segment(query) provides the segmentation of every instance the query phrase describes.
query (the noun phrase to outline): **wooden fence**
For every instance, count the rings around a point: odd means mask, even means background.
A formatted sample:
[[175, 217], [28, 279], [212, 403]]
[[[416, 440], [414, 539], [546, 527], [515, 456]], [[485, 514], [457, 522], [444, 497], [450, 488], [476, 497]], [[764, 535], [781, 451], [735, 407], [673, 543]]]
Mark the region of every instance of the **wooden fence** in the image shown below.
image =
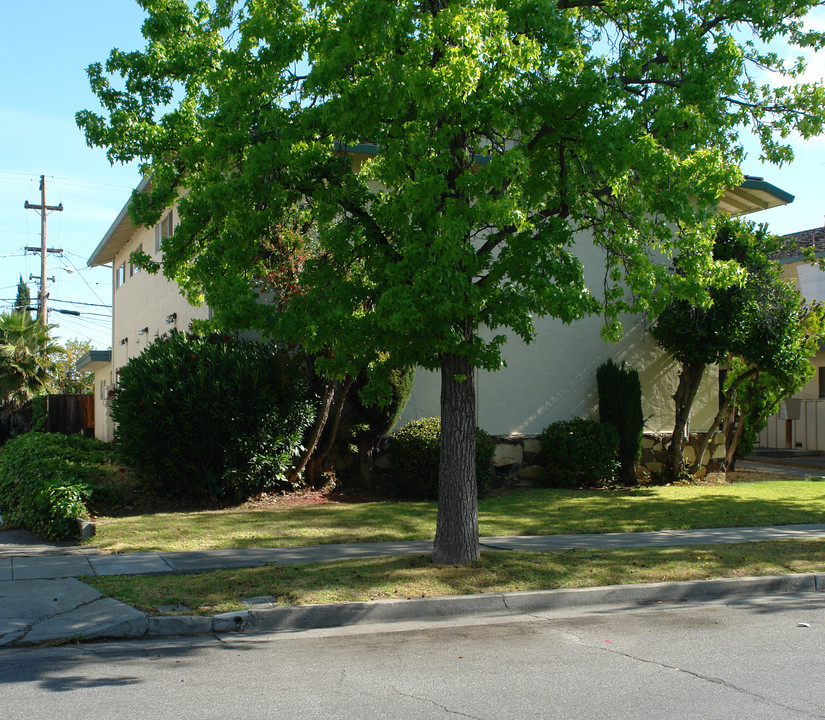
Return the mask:
[[94, 437], [94, 395], [49, 395], [47, 399], [46, 432], [70, 434], [81, 433]]

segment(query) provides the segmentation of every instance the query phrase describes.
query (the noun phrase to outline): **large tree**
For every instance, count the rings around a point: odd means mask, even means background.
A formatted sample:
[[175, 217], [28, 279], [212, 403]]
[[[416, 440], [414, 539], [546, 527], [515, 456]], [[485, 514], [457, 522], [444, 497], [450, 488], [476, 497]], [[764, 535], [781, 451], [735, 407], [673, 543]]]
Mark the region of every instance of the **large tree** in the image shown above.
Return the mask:
[[[550, 315], [569, 322], [603, 307], [607, 336], [617, 336], [621, 311], [658, 309], [673, 291], [688, 297], [705, 292], [709, 253], [681, 276], [669, 274], [659, 262], [705, 241], [701, 233], [675, 232], [709, 218], [725, 188], [741, 182], [739, 134], [746, 125], [756, 132], [770, 161], [788, 160], [791, 151], [776, 140], [795, 127], [806, 137], [822, 131], [823, 88], [800, 85], [773, 89], [752, 79], [752, 69], [792, 77], [803, 69], [763, 48], [763, 42], [782, 40], [801, 47], [819, 47], [823, 36], [805, 31], [801, 21], [815, 0], [698, 0], [690, 2], [624, 0], [223, 0], [213, 3], [178, 0], [139, 0], [149, 15], [142, 29], [148, 44], [143, 52], [115, 52], [88, 72], [105, 113], [80, 112], [77, 119], [91, 145], [105, 147], [112, 162], [139, 159], [153, 180], [148, 192], [132, 197], [134, 221], [151, 224], [180, 196], [181, 225], [163, 244], [165, 274], [179, 281], [192, 298], [205, 298], [222, 323], [250, 326], [301, 345], [318, 356], [319, 370], [340, 379], [389, 356], [395, 365], [416, 364], [442, 372], [442, 456], [434, 560], [454, 564], [472, 561], [479, 555], [474, 467], [474, 370], [500, 368], [505, 328], [530, 341], [535, 315]], [[604, 251], [604, 297], [589, 294], [573, 243], [584, 232]]]

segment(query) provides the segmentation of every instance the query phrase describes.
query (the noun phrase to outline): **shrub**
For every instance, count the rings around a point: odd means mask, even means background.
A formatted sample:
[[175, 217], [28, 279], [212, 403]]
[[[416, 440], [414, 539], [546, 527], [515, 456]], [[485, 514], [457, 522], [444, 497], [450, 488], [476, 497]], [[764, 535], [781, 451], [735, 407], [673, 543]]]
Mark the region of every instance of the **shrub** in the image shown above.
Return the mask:
[[[411, 421], [393, 435], [391, 455], [392, 468], [386, 489], [397, 496], [437, 499], [440, 449], [440, 416]], [[483, 430], [476, 428], [476, 469], [477, 489], [479, 496], [489, 489], [495, 445], [490, 435]]]
[[96, 440], [74, 435], [28, 433], [9, 440], [0, 451], [0, 508], [7, 524], [21, 527], [54, 540], [78, 537], [79, 531], [76, 519], [88, 517], [87, 503], [111, 472], [112, 448]]
[[374, 380], [364, 371], [359, 373], [346, 399], [338, 435], [338, 444], [355, 445], [359, 458], [359, 471], [362, 484], [370, 485], [372, 481], [372, 456], [380, 437], [390, 432], [405, 408], [412, 392], [415, 376], [415, 366], [387, 369], [385, 379], [389, 389], [389, 396], [385, 405], [369, 402]]
[[625, 485], [635, 485], [637, 481], [635, 470], [636, 463], [640, 456], [644, 425], [644, 418], [642, 408], [642, 392], [638, 371], [626, 368], [624, 361], [620, 367], [610, 358], [597, 369], [597, 379], [601, 422], [611, 424], [617, 429], [619, 440], [619, 477]]
[[618, 457], [619, 439], [617, 430], [613, 425], [579, 418], [575, 418], [571, 420], [555, 422], [544, 429], [539, 438], [542, 452], [547, 462], [547, 483], [554, 487], [604, 486], [613, 482], [619, 466]]
[[317, 396], [312, 387], [312, 371], [302, 359], [263, 343], [245, 342], [218, 335], [198, 336], [173, 333], [169, 338], [161, 337], [121, 369], [119, 383], [111, 401], [111, 415], [117, 424], [115, 443], [129, 463], [145, 477], [156, 492], [171, 497], [236, 500], [264, 490], [289, 489], [285, 476], [301, 446], [303, 434], [314, 418]]
[[48, 396], [37, 396], [32, 401], [32, 412], [31, 431], [36, 432], [45, 432], [47, 428], [48, 414]]

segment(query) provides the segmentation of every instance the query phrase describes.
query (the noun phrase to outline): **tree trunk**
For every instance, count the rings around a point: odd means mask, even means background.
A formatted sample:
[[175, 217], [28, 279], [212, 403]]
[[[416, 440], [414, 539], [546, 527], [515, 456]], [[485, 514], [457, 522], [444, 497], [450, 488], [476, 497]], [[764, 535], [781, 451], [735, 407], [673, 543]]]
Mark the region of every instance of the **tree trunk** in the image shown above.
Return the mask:
[[730, 472], [734, 471], [736, 463], [736, 455], [739, 441], [743, 433], [745, 426], [745, 422], [744, 417], [740, 416], [739, 421], [733, 434], [729, 445], [727, 449], [725, 461], [726, 465], [726, 471]]
[[373, 475], [373, 458], [376, 444], [372, 435], [364, 434], [357, 437], [360, 487], [364, 490], [370, 490], [374, 488]]
[[746, 380], [755, 377], [758, 372], [755, 368], [751, 368], [737, 377], [730, 385], [725, 395], [724, 400], [704, 437], [701, 445], [697, 453], [695, 462], [692, 471], [695, 472], [699, 469], [703, 457], [709, 445], [713, 435], [720, 426], [722, 422], [728, 413], [728, 409], [735, 404], [736, 396], [739, 386]]
[[315, 450], [317, 446], [327, 421], [335, 392], [336, 385], [336, 381], [329, 381], [325, 383], [321, 400], [311, 435], [308, 443], [298, 463], [290, 471], [287, 478], [288, 482], [295, 483], [306, 466]]
[[700, 362], [683, 365], [677, 389], [674, 395], [675, 405], [675, 422], [671, 442], [668, 472], [669, 471], [673, 480], [677, 479], [683, 464], [683, 446], [684, 434], [687, 423], [706, 365]]
[[[327, 418], [322, 434], [318, 440], [316, 450], [311, 456], [306, 468], [305, 476], [310, 485], [317, 486], [320, 482], [322, 473], [327, 460], [335, 444], [345, 399], [354, 380], [348, 376], [342, 384], [339, 380], [334, 383], [333, 393]], [[321, 440], [326, 434], [326, 439], [321, 448]]]
[[446, 354], [441, 357], [442, 386], [441, 395], [441, 439], [437, 525], [432, 558], [434, 562], [449, 565], [461, 565], [476, 561], [479, 556], [478, 511], [475, 465], [475, 396], [473, 376], [473, 368], [464, 356]]

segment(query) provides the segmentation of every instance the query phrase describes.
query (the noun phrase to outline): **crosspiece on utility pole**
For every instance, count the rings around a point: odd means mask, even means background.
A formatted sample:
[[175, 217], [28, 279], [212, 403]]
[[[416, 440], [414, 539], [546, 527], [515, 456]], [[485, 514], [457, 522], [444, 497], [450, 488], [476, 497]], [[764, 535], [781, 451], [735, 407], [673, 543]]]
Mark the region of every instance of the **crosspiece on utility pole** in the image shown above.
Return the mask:
[[[38, 320], [45, 325], [47, 321], [47, 300], [48, 296], [47, 289], [47, 256], [49, 252], [59, 252], [47, 248], [47, 217], [48, 211], [63, 211], [62, 201], [58, 206], [48, 206], [46, 200], [46, 189], [45, 176], [40, 176], [41, 205], [34, 205], [25, 200], [24, 207], [28, 209], [40, 210], [41, 216], [41, 246], [39, 250], [41, 254], [41, 265], [40, 284], [38, 298]], [[26, 248], [27, 252], [31, 248]]]
[[[42, 251], [41, 247], [35, 247], [25, 246], [24, 249], [24, 254], [31, 252], [35, 254], [37, 253], [41, 253]], [[64, 250], [61, 248], [47, 248], [47, 252], [50, 253], [63, 254]], [[33, 209], [40, 206], [28, 206]]]

